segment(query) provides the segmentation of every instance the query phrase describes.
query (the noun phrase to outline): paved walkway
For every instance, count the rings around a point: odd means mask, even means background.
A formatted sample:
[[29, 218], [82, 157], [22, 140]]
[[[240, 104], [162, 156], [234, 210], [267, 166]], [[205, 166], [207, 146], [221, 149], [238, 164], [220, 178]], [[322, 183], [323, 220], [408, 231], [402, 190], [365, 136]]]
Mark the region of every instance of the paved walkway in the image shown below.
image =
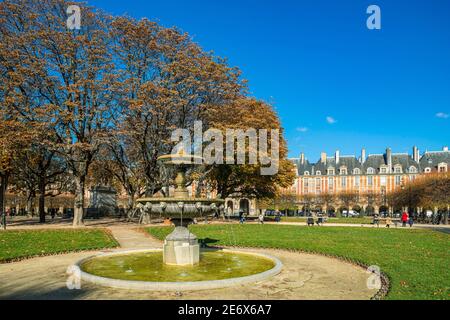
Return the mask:
[[[67, 290], [66, 282], [68, 277], [66, 273], [67, 268], [80, 259], [96, 254], [101, 251], [77, 253], [35, 258], [7, 264], [0, 264], [0, 299], [181, 299], [192, 299], [196, 300], [209, 299], [246, 299], [263, 300], [286, 299], [368, 299], [375, 294], [376, 290], [368, 289], [366, 284], [369, 275], [364, 269], [337, 259], [317, 255], [280, 250], [266, 249], [253, 249], [249, 251], [259, 251], [275, 256], [283, 262], [283, 270], [279, 275], [264, 281], [235, 287], [202, 291], [172, 292], [156, 292], [123, 290], [98, 286], [88, 283], [82, 282], [80, 290]], [[109, 228], [123, 248], [150, 248], [161, 247], [162, 243], [136, 228], [127, 226], [110, 226]]]
[[108, 228], [114, 237], [120, 244], [121, 248], [126, 249], [138, 249], [161, 248], [163, 243], [157, 239], [154, 238], [141, 229], [136, 227], [136, 228], [124, 226], [113, 226]]

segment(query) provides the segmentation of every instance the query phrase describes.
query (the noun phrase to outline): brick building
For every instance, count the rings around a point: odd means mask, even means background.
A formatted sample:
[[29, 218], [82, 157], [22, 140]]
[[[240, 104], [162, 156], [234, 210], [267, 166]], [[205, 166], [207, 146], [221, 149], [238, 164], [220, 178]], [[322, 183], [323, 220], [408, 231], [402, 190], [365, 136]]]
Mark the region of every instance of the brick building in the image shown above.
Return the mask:
[[[296, 165], [297, 177], [293, 186], [287, 191], [296, 194], [300, 199], [306, 195], [318, 197], [324, 194], [331, 194], [354, 193], [360, 196], [355, 206], [356, 211], [364, 211], [370, 213], [377, 212], [392, 212], [397, 208], [390, 208], [384, 199], [387, 194], [413, 180], [419, 175], [434, 172], [448, 172], [450, 165], [450, 152], [446, 146], [440, 151], [425, 152], [421, 155], [417, 147], [413, 147], [412, 155], [405, 153], [394, 153], [388, 147], [383, 154], [372, 154], [366, 155], [366, 150], [362, 149], [360, 157], [343, 155], [337, 150], [331, 158], [325, 153], [321, 154], [320, 159], [316, 162], [309, 162], [303, 153], [297, 158], [290, 159]], [[316, 204], [315, 209], [319, 211], [335, 211], [352, 210], [336, 199], [330, 208], [324, 208], [324, 205]], [[371, 195], [383, 199], [372, 203], [366, 196]]]

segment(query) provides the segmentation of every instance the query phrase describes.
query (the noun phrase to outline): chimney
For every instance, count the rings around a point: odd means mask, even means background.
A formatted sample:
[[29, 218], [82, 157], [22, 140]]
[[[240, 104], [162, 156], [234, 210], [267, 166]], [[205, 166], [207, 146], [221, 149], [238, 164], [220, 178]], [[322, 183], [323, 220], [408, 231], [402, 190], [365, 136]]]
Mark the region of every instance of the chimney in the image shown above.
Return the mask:
[[392, 166], [392, 153], [391, 148], [387, 148], [386, 151], [386, 160], [388, 167], [388, 171], [391, 172]]
[[419, 150], [415, 145], [413, 148], [413, 159], [415, 162], [419, 162], [420, 158], [419, 160], [420, 157]]
[[339, 162], [340, 158], [340, 154], [339, 150], [336, 150], [335, 155], [335, 160], [336, 166]]
[[448, 146], [444, 146], [446, 147], [443, 147], [443, 151], [447, 152], [448, 150], [449, 152]]
[[301, 153], [300, 158], [300, 164], [302, 164], [302, 166], [305, 162], [305, 158], [304, 153]]
[[361, 164], [364, 164], [366, 160], [366, 150], [364, 147], [361, 151]]
[[326, 163], [327, 155], [325, 152], [322, 152], [321, 155], [321, 163], [324, 164]]

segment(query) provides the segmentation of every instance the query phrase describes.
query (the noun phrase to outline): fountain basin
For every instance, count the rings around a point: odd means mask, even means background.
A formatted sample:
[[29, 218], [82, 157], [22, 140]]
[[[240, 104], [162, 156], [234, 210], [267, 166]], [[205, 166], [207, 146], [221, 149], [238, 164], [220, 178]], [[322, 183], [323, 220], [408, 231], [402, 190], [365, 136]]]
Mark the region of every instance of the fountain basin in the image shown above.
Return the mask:
[[194, 266], [176, 266], [168, 265], [163, 262], [163, 254], [161, 249], [147, 249], [145, 250], [137, 250], [121, 251], [110, 253], [104, 253], [81, 260], [76, 264], [80, 269], [80, 275], [82, 280], [104, 286], [127, 289], [162, 291], [202, 290], [228, 287], [246, 283], [261, 281], [277, 274], [281, 271], [282, 263], [276, 258], [260, 253], [223, 249], [218, 250], [212, 249], [202, 250], [200, 262]]
[[[220, 205], [223, 205], [225, 201], [221, 199], [191, 198], [162, 198], [151, 197], [147, 198], [141, 198], [137, 200], [138, 205], [150, 214], [160, 214], [166, 217], [182, 217], [187, 219], [200, 217], [215, 213], [220, 211]], [[182, 202], [182, 207], [178, 204]]]

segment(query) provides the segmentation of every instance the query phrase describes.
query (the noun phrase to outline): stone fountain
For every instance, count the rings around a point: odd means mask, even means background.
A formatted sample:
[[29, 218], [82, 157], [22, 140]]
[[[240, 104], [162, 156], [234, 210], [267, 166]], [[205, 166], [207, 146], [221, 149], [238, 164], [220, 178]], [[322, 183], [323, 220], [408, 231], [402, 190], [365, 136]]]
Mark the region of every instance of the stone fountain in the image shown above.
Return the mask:
[[170, 218], [175, 225], [175, 230], [165, 238], [163, 249], [135, 249], [97, 254], [78, 261], [75, 265], [82, 280], [99, 285], [130, 290], [173, 291], [216, 289], [261, 281], [277, 274], [281, 271], [282, 263], [277, 259], [262, 253], [215, 248], [214, 250], [205, 249], [200, 252], [197, 237], [186, 228], [194, 217], [204, 217], [213, 213], [218, 213], [223, 210], [224, 201], [220, 199], [194, 198], [189, 196], [186, 186], [186, 171], [193, 166], [195, 161], [200, 159], [182, 152], [176, 154], [163, 156], [158, 159], [166, 166], [173, 166], [176, 171], [175, 192], [171, 197], [158, 198], [154, 197], [138, 199], [138, 206], [143, 213], [150, 214], [158, 214]]
[[165, 238], [163, 250], [163, 263], [170, 265], [194, 265], [199, 263], [200, 257], [200, 250], [197, 237], [188, 230], [187, 226], [192, 222], [193, 218], [202, 217], [223, 211], [224, 205], [224, 200], [220, 199], [216, 199], [198, 198], [190, 197], [186, 185], [186, 171], [194, 166], [194, 163], [201, 158], [186, 153], [182, 149], [178, 154], [163, 155], [157, 159], [165, 166], [170, 166], [176, 169], [175, 190], [173, 196], [161, 198], [154, 197], [137, 199], [138, 208], [148, 214], [158, 214], [171, 219], [175, 226], [175, 230]]

